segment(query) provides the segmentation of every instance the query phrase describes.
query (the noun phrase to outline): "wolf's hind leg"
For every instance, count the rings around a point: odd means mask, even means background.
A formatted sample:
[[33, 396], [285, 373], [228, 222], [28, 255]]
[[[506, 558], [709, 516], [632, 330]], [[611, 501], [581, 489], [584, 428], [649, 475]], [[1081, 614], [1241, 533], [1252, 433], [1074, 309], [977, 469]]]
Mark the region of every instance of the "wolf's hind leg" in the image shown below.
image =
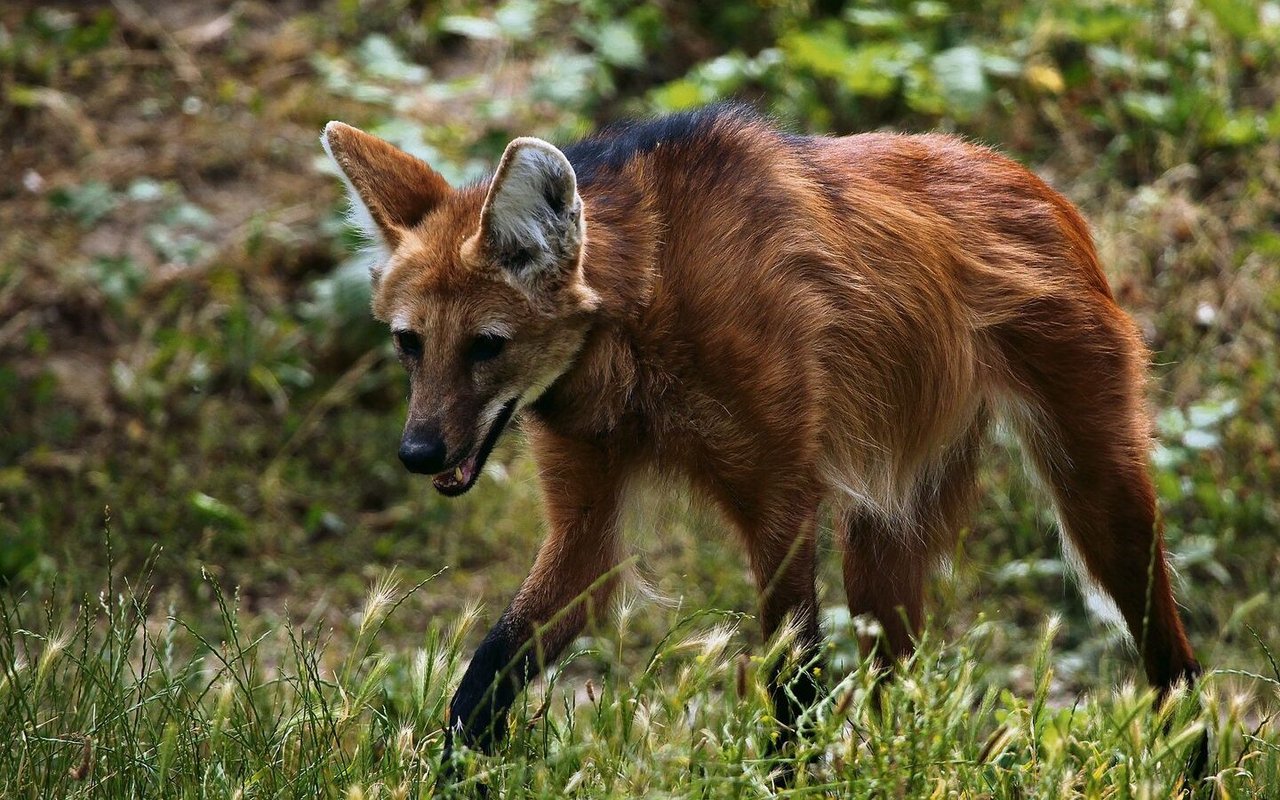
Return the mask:
[[843, 549], [843, 578], [851, 615], [870, 615], [880, 624], [880, 637], [865, 636], [861, 644], [864, 654], [873, 652], [880, 667], [910, 655], [923, 622], [923, 604], [926, 580], [938, 563], [950, 554], [970, 512], [974, 498], [975, 474], [987, 426], [986, 415], [983, 411], [918, 488], [908, 513], [896, 518], [860, 507], [847, 508], [837, 523]]

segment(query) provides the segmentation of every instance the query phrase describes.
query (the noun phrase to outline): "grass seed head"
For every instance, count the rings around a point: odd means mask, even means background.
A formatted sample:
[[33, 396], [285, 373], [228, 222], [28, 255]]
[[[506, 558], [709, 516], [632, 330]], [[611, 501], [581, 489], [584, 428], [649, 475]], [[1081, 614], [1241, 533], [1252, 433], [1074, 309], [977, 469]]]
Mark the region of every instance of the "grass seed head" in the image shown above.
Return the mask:
[[380, 621], [395, 603], [398, 585], [393, 570], [386, 574], [372, 586], [366, 598], [357, 636], [363, 635]]

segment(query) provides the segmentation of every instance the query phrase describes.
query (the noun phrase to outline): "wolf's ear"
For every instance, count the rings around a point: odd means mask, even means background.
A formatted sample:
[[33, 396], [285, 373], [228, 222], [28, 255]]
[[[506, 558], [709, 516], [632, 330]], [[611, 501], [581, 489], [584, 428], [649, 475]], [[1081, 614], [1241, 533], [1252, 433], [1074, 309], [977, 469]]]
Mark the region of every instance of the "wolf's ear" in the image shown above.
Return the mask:
[[354, 220], [371, 241], [382, 244], [388, 250], [394, 249], [403, 237], [405, 230], [416, 224], [451, 192], [448, 182], [427, 164], [381, 139], [340, 122], [328, 122], [321, 138], [324, 149], [340, 170], [348, 191]]
[[507, 280], [532, 296], [565, 285], [577, 274], [584, 237], [583, 207], [573, 168], [561, 150], [544, 141], [526, 137], [516, 139], [508, 145], [492, 181], [482, 209], [479, 231], [471, 244], [479, 247], [498, 265]]

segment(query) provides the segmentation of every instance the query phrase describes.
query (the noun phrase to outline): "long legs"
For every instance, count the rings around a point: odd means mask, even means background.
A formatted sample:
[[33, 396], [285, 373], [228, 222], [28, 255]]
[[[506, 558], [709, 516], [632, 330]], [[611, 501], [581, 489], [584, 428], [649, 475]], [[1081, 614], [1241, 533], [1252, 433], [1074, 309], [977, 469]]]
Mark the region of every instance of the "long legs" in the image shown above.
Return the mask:
[[796, 628], [792, 645], [798, 656], [795, 671], [788, 670], [786, 657], [770, 667], [769, 691], [780, 731], [774, 747], [782, 752], [794, 738], [796, 721], [804, 710], [812, 706], [818, 696], [820, 681], [808, 666], [819, 653], [821, 644], [815, 583], [816, 531], [821, 495], [815, 490], [788, 489], [753, 495], [746, 491], [733, 492], [722, 486], [712, 486], [710, 491], [737, 527], [747, 551], [750, 567], [760, 594], [760, 615], [762, 631], [767, 639], [789, 623]]
[[540, 446], [539, 461], [549, 531], [531, 571], [516, 596], [475, 653], [450, 704], [449, 746], [455, 733], [466, 744], [490, 751], [505, 735], [507, 710], [527, 682], [556, 657], [580, 633], [593, 609], [599, 613], [607, 604], [617, 578], [610, 571], [618, 562], [618, 505], [623, 476], [598, 450], [562, 441], [552, 448], [543, 440], [534, 440]]
[[794, 645], [799, 654], [796, 673], [788, 675], [783, 673], [783, 662], [772, 666], [769, 687], [776, 718], [783, 730], [781, 745], [785, 743], [799, 715], [816, 701], [819, 689], [818, 682], [808, 665], [818, 653], [821, 641], [818, 619], [815, 579], [815, 554], [816, 514], [815, 510], [781, 521], [779, 527], [764, 526], [747, 532], [752, 571], [760, 590], [761, 621], [764, 635], [769, 638], [790, 619], [796, 628]]
[[[1036, 472], [1050, 491], [1065, 535], [1079, 554], [1090, 579], [1114, 601], [1142, 655], [1147, 678], [1162, 694], [1179, 679], [1192, 679], [1201, 671], [1188, 644], [1171, 590], [1154, 489], [1147, 470], [1148, 426], [1143, 406], [1141, 349], [1125, 324], [1094, 320], [1048, 328], [1064, 337], [1060, 340], [1047, 339], [1043, 328], [1033, 336], [1011, 337], [1007, 351], [1014, 380], [1010, 419]], [[985, 425], [983, 419], [951, 453], [905, 519], [891, 520], [859, 509], [845, 512], [840, 525], [844, 540], [844, 575], [851, 613], [873, 615], [883, 627], [883, 642], [877, 657], [887, 661], [910, 653], [921, 622], [924, 583], [932, 567], [950, 548], [972, 505], [973, 475]]]
[[935, 565], [949, 553], [972, 505], [975, 485], [974, 475], [987, 426], [986, 415], [981, 413], [958, 443], [954, 444], [914, 499], [909, 513], [895, 520], [861, 508], [846, 509], [838, 522], [843, 548], [843, 579], [850, 610], [853, 615], [869, 614], [879, 622], [882, 631], [878, 648], [869, 638], [862, 643], [863, 652], [875, 651], [877, 660], [884, 664], [909, 654], [922, 623], [925, 580]]

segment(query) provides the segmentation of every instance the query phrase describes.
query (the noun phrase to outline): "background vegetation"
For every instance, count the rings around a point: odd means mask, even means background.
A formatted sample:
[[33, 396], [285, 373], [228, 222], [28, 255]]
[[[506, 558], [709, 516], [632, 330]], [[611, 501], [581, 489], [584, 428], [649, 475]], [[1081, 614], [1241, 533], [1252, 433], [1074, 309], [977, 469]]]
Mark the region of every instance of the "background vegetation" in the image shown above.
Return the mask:
[[[523, 577], [541, 533], [531, 466], [511, 436], [476, 492], [447, 502], [395, 463], [405, 384], [384, 331], [368, 319], [365, 264], [351, 254], [336, 180], [322, 161], [317, 134], [332, 117], [365, 127], [426, 158], [453, 181], [479, 176], [515, 134], [566, 140], [604, 121], [741, 96], [803, 132], [948, 129], [994, 145], [1026, 163], [1080, 205], [1091, 222], [1114, 288], [1153, 346], [1158, 439], [1153, 462], [1190, 633], [1209, 674], [1200, 691], [1157, 719], [1123, 638], [1093, 621], [1065, 575], [1051, 522], [1000, 441], [982, 478], [990, 491], [948, 575], [931, 588], [933, 616], [921, 655], [881, 694], [870, 693], [830, 558], [823, 596], [833, 651], [831, 689], [794, 794], [902, 797], [1166, 797], [1182, 781], [1178, 767], [1201, 729], [1213, 732], [1213, 767], [1199, 794], [1280, 796], [1280, 614], [1280, 455], [1276, 418], [1280, 418], [1280, 2], [1247, 0], [921, 0], [686, 3], [607, 0], [208, 2], [117, 1], [105, 4], [7, 2], [0, 10], [0, 731], [0, 792], [7, 796], [432, 796], [445, 699], [471, 647]], [[467, 774], [512, 796], [758, 796], [770, 793], [767, 714], [755, 668], [770, 646], [755, 634], [753, 594], [731, 540], [683, 498], [648, 497], [629, 525], [638, 555], [622, 613], [580, 640], [570, 664], [529, 694], [504, 759], [468, 759]]]

